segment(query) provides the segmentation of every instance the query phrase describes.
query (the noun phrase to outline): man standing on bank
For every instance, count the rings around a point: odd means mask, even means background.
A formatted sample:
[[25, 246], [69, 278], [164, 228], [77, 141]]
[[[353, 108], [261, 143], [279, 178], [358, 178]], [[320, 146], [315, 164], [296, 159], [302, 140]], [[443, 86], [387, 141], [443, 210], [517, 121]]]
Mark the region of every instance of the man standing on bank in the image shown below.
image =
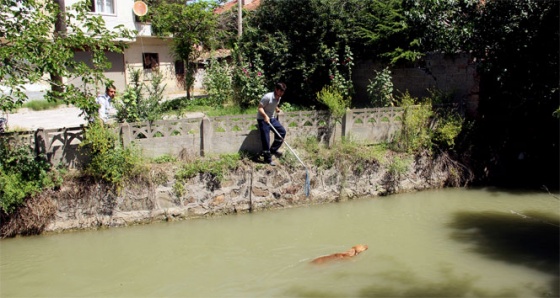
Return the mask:
[[108, 85], [106, 88], [105, 94], [101, 95], [96, 98], [96, 103], [99, 104], [99, 108], [98, 112], [99, 116], [103, 123], [108, 123], [110, 120], [110, 118], [114, 112], [113, 104], [112, 102], [116, 94], [116, 89], [114, 85]]
[[[261, 99], [258, 107], [257, 120], [261, 139], [264, 158], [264, 162], [274, 166], [276, 165], [272, 160], [272, 155], [281, 156], [282, 152], [278, 151], [282, 144], [286, 133], [285, 129], [274, 115], [281, 112], [278, 106], [283, 95], [286, 89], [286, 85], [283, 83], [276, 83], [274, 91], [266, 94]], [[279, 137], [275, 132], [274, 134], [274, 142], [270, 146], [270, 133], [271, 129], [270, 126], [273, 126], [280, 135]]]

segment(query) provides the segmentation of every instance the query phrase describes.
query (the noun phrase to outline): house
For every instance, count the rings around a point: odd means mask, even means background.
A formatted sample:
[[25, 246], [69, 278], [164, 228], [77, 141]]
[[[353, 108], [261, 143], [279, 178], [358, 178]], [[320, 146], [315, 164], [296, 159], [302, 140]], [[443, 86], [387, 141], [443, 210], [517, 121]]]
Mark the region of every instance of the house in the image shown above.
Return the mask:
[[220, 14], [230, 10], [238, 5], [239, 5], [238, 1], [242, 1], [242, 3], [243, 9], [250, 10], [254, 10], [260, 6], [260, 4], [261, 0], [234, 0], [227, 2], [215, 10], [214, 11], [215, 13]]
[[[113, 81], [118, 90], [124, 90], [131, 81], [131, 71], [140, 69], [142, 73], [141, 78], [143, 82], [150, 85], [153, 70], [157, 67], [158, 71], [164, 75], [163, 83], [166, 87], [164, 93], [164, 97], [177, 97], [186, 95], [184, 80], [184, 66], [182, 61], [177, 61], [174, 57], [170, 47], [171, 37], [162, 39], [152, 32], [152, 25], [148, 22], [143, 22], [133, 13], [133, 7], [135, 0], [106, 0], [93, 2], [90, 13], [101, 15], [106, 23], [107, 28], [113, 28], [122, 24], [126, 29], [137, 30], [137, 35], [131, 40], [126, 41], [127, 47], [123, 54], [113, 53], [106, 53], [112, 67], [104, 74]], [[203, 64], [205, 59], [201, 59], [201, 66], [196, 73], [193, 94], [203, 93], [202, 80], [204, 76]], [[261, 0], [241, 0], [245, 10], [254, 10], [259, 6]], [[238, 5], [237, 0], [233, 0], [216, 9], [216, 13], [224, 12]], [[76, 53], [76, 59], [88, 59], [88, 53]], [[64, 0], [66, 6], [70, 6], [80, 0]]]
[[[186, 93], [184, 85], [184, 70], [183, 63], [174, 59], [170, 46], [171, 38], [162, 39], [153, 34], [151, 24], [140, 21], [133, 11], [134, 0], [105, 0], [103, 1], [93, 1], [91, 8], [91, 13], [101, 15], [108, 29], [121, 25], [130, 30], [136, 30], [137, 34], [130, 40], [125, 40], [127, 47], [123, 54], [107, 52], [106, 54], [113, 67], [104, 73], [109, 79], [113, 80], [118, 90], [124, 90], [131, 81], [131, 70], [141, 70], [141, 80], [150, 86], [153, 72], [157, 69], [165, 77], [163, 82], [165, 86], [164, 97], [173, 97], [184, 96]], [[89, 55], [85, 52], [76, 52], [76, 59], [89, 60]], [[78, 2], [80, 0], [63, 0], [66, 7]], [[66, 83], [73, 83], [71, 80]]]

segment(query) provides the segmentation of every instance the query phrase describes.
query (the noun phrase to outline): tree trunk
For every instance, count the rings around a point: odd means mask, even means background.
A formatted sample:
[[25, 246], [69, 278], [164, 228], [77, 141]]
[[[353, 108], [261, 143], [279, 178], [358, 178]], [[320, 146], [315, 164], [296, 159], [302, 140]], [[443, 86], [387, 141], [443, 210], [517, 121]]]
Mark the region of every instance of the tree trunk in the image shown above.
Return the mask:
[[190, 100], [191, 98], [191, 91], [194, 85], [196, 67], [195, 69], [196, 64], [189, 61], [188, 60], [186, 64], [185, 75], [185, 85], [187, 93], [187, 99]]
[[[58, 4], [59, 8], [59, 11], [55, 25], [53, 38], [64, 38], [66, 31], [66, 25], [64, 20], [65, 16], [64, 17], [65, 11], [65, 0], [55, 0], [54, 2]], [[51, 86], [51, 90], [56, 99], [61, 99], [61, 94], [64, 90], [63, 85], [63, 78], [60, 74], [56, 73], [50, 73]]]

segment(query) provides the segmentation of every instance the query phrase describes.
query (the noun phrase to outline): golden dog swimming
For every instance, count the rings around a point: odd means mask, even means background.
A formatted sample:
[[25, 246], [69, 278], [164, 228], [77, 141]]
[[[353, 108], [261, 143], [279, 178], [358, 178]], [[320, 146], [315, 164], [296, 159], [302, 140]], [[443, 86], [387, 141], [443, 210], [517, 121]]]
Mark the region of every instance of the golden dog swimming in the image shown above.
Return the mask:
[[347, 259], [351, 257], [353, 257], [364, 251], [368, 249], [368, 245], [355, 245], [357, 246], [353, 246], [350, 250], [340, 253], [337, 253], [329, 255], [319, 257], [311, 261], [311, 263], [318, 264], [320, 264], [326, 262], [337, 260]]

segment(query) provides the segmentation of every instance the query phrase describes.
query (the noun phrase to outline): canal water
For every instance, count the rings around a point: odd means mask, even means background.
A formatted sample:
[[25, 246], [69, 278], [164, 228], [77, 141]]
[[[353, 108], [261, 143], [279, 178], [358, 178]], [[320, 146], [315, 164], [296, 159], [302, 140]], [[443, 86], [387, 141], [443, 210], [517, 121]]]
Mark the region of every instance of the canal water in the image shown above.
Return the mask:
[[[517, 193], [488, 189], [444, 189], [355, 200], [346, 202], [255, 213], [130, 227], [6, 239], [0, 241], [0, 297], [426, 297], [558, 297], [559, 291], [560, 200], [547, 193]], [[309, 263], [315, 257], [347, 250], [357, 244], [368, 244], [368, 250], [348, 260], [317, 265]]]

